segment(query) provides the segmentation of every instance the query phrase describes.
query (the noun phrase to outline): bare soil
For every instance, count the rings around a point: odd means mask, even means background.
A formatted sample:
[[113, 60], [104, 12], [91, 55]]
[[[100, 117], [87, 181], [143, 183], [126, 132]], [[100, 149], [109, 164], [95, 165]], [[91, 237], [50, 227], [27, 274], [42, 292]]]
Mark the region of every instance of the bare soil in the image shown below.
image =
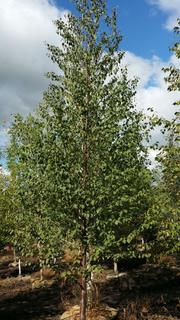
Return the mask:
[[[95, 278], [94, 290], [93, 295], [95, 303], [105, 304], [118, 309], [118, 320], [175, 320], [180, 319], [180, 268], [176, 266], [144, 265], [135, 269], [115, 275], [111, 270], [105, 270]], [[61, 314], [72, 305], [78, 304], [80, 289], [78, 284], [63, 283], [56, 277], [39, 281], [40, 276], [36, 266], [22, 268], [23, 272], [22, 277], [18, 277], [18, 272], [17, 267], [8, 266], [12, 258], [4, 255], [0, 257], [0, 319], [5, 320], [59, 320]]]

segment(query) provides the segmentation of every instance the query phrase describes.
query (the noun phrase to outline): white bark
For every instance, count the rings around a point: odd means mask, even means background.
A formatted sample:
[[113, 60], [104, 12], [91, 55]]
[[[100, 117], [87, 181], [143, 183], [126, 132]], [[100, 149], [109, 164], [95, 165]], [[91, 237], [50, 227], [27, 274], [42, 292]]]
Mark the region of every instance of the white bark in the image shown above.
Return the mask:
[[19, 258], [18, 262], [18, 266], [19, 276], [23, 275], [22, 274], [21, 269], [21, 260]]
[[41, 268], [40, 271], [40, 280], [43, 281], [43, 268]]
[[114, 262], [114, 273], [118, 273], [118, 267], [117, 262]]

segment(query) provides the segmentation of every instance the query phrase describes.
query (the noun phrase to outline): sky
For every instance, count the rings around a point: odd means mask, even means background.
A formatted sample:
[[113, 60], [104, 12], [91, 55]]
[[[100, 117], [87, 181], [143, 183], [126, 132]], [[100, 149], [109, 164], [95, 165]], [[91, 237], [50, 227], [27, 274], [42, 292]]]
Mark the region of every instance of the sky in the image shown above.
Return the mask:
[[[18, 112], [25, 115], [33, 111], [41, 100], [43, 91], [47, 88], [48, 82], [44, 75], [48, 71], [55, 70], [55, 67], [47, 56], [47, 52], [45, 42], [53, 44], [59, 45], [59, 39], [55, 31], [55, 27], [52, 22], [59, 17], [63, 17], [69, 11], [74, 12], [73, 4], [66, 0], [0, 0], [0, 42], [1, 46], [0, 53], [0, 148], [6, 146], [8, 141], [7, 134], [9, 123], [14, 114]], [[176, 58], [169, 49], [177, 39], [172, 30], [176, 23], [176, 19], [180, 16], [180, 0], [107, 0], [108, 10], [116, 8], [118, 17], [118, 27], [124, 37], [120, 47], [126, 52], [123, 64], [128, 66], [129, 73], [129, 77], [137, 76], [139, 80], [136, 99], [137, 108], [145, 110], [149, 107], [153, 107], [158, 115], [168, 118], [172, 117], [175, 110], [172, 105], [178, 96], [177, 92], [168, 93], [164, 78], [162, 67], [172, 64], [178, 65]]]

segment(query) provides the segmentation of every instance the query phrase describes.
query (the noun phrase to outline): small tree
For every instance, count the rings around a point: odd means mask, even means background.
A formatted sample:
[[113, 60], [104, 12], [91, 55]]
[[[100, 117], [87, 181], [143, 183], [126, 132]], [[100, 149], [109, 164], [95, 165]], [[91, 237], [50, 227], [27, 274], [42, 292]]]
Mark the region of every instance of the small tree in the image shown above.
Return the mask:
[[[127, 77], [127, 69], [121, 70], [120, 63], [124, 53], [119, 48], [121, 37], [117, 31], [115, 11], [110, 18], [106, 12], [106, 1], [100, 0], [74, 0], [79, 16], [68, 15], [66, 22], [60, 19], [55, 22], [61, 43], [60, 47], [48, 45], [49, 54], [51, 58], [59, 67], [59, 74], [48, 73], [51, 83], [35, 115], [24, 119], [17, 115], [11, 130], [11, 144], [9, 150], [10, 166], [16, 173], [18, 184], [18, 194], [27, 216], [34, 216], [40, 219], [49, 219], [49, 225], [58, 225], [63, 238], [76, 240], [80, 248], [81, 266], [80, 270], [81, 280], [81, 303], [80, 320], [86, 320], [87, 298], [87, 282], [94, 263], [98, 263], [100, 256], [117, 258], [126, 254], [135, 256], [136, 248], [136, 241], [144, 215], [148, 206], [151, 176], [145, 165], [147, 154], [147, 149], [144, 145], [144, 141], [148, 138], [148, 129], [143, 114], [135, 110], [134, 99], [136, 87], [136, 80], [130, 81]], [[101, 32], [102, 25], [106, 31]]]
[[0, 246], [3, 246], [9, 242], [8, 235], [8, 222], [6, 218], [5, 212], [8, 211], [9, 203], [9, 202], [6, 196], [5, 197], [5, 193], [7, 186], [8, 180], [6, 176], [1, 172], [0, 175], [0, 236], [1, 234], [0, 242]]

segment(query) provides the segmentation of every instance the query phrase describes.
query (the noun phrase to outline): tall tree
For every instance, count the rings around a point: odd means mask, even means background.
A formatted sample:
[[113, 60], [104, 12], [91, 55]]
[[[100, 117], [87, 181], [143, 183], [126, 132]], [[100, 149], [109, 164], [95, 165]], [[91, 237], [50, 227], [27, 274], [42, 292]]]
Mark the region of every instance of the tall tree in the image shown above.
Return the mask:
[[[165, 145], [161, 149], [158, 159], [161, 166], [161, 178], [155, 189], [154, 201], [150, 209], [147, 213], [145, 221], [147, 222], [146, 226], [151, 228], [155, 236], [152, 240], [151, 245], [155, 254], [160, 255], [179, 251], [180, 245], [180, 240], [179, 236], [180, 232], [180, 217], [179, 213], [180, 201], [180, 152], [179, 154], [180, 140], [180, 115], [178, 110], [171, 121], [165, 121], [165, 128], [164, 132], [166, 137]], [[163, 69], [167, 74], [165, 81], [167, 82], [169, 91], [180, 91], [180, 71], [177, 66], [172, 65], [169, 67]], [[180, 59], [180, 43], [178, 40], [171, 49], [171, 50], [175, 55], [177, 59]], [[179, 36], [180, 28], [180, 19], [177, 20], [177, 25], [174, 29], [175, 33]], [[177, 101], [173, 104], [178, 108], [180, 101]]]
[[67, 20], [60, 19], [55, 22], [60, 39], [60, 47], [48, 45], [49, 57], [59, 66], [59, 74], [48, 73], [51, 83], [36, 113], [25, 119], [18, 115], [15, 119], [11, 131], [11, 144], [9, 148], [10, 167], [16, 170], [18, 185], [18, 193], [26, 213], [40, 218], [47, 217], [52, 225], [58, 224], [63, 237], [76, 240], [79, 245], [81, 253], [81, 303], [80, 320], [86, 320], [87, 298], [87, 283], [92, 264], [102, 256], [111, 256], [114, 260], [125, 254], [134, 255], [136, 251], [136, 241], [143, 218], [148, 206], [150, 187], [150, 174], [145, 165], [147, 152], [144, 142], [148, 136], [148, 130], [143, 114], [135, 110], [134, 99], [136, 88], [136, 80], [128, 80], [126, 69], [122, 69], [120, 65], [123, 53], [119, 48], [121, 37], [117, 30], [115, 11], [110, 18], [106, 13], [106, 0], [74, 0], [79, 15], [68, 14]]
[[[166, 130], [167, 138], [167, 145], [163, 148], [163, 152], [161, 154], [161, 160], [163, 171], [163, 178], [164, 184], [168, 197], [170, 203], [171, 221], [172, 235], [175, 239], [174, 247], [173, 248], [176, 252], [180, 247], [180, 241], [179, 237], [180, 229], [180, 218], [179, 214], [180, 198], [180, 143], [180, 115], [179, 111], [176, 111], [173, 120], [167, 123]], [[172, 64], [169, 68], [164, 68], [164, 71], [168, 74], [165, 79], [168, 84], [168, 91], [180, 91], [180, 69]], [[177, 20], [177, 26], [173, 29], [178, 38], [177, 42], [172, 46], [171, 50], [175, 55], [178, 60], [180, 59], [180, 43], [179, 39], [180, 29], [180, 17]], [[180, 99], [173, 104], [178, 107], [180, 104]]]

